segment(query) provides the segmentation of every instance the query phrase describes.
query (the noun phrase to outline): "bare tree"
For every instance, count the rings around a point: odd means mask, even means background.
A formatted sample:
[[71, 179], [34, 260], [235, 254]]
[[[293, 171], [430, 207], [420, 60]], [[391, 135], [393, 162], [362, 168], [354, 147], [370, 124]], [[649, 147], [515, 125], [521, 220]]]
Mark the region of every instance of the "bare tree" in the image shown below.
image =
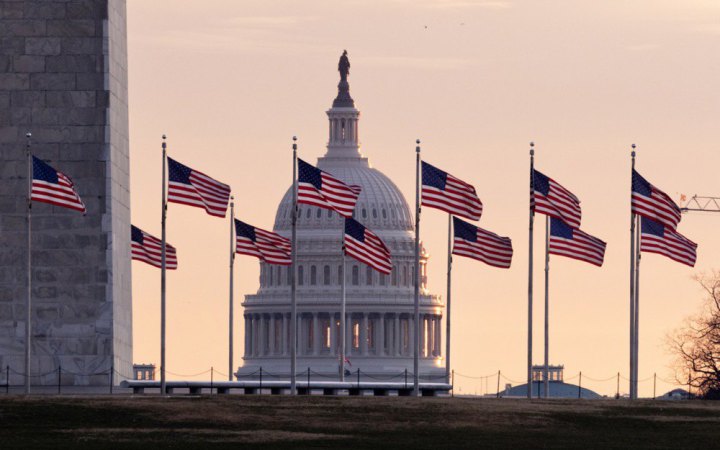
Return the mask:
[[695, 279], [707, 293], [707, 297], [700, 312], [693, 316], [687, 318], [683, 326], [672, 333], [668, 339], [671, 351], [676, 355], [676, 379], [682, 384], [689, 384], [697, 395], [709, 399], [720, 399], [720, 272], [716, 271], [709, 274], [696, 275]]

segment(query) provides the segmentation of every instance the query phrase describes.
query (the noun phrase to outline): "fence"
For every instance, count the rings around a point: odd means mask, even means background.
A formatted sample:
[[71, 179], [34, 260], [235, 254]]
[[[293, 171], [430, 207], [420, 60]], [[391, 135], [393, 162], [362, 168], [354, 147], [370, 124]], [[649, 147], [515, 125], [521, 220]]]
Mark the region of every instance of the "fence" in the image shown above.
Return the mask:
[[[63, 389], [76, 393], [86, 387], [88, 392], [100, 393], [104, 386], [92, 385], [71, 385], [63, 384], [63, 374], [79, 377], [87, 377], [107, 376], [106, 393], [113, 394], [117, 389], [116, 382], [123, 379], [134, 379], [134, 377], [119, 373], [112, 365], [108, 370], [94, 373], [75, 373], [58, 366], [57, 369], [41, 374], [30, 374], [31, 379], [47, 379], [52, 377], [56, 378], [56, 384], [45, 383], [32, 385], [33, 390], [41, 390], [45, 393], [63, 394]], [[501, 370], [484, 375], [477, 376], [465, 374], [452, 370], [449, 382], [453, 387], [451, 392], [453, 396], [457, 393], [464, 393], [485, 396], [504, 397], [503, 381], [517, 386], [525, 384], [526, 380], [520, 380], [507, 377]], [[583, 388], [598, 392], [602, 388], [606, 397], [620, 398], [627, 394], [621, 390], [621, 381], [625, 386], [630, 380], [618, 372], [611, 376], [603, 378], [591, 377], [581, 371], [577, 375], [562, 379], [563, 383], [577, 380], [577, 398], [583, 398]], [[361, 380], [370, 380], [376, 382], [403, 383], [405, 390], [413, 386], [413, 373], [406, 370], [393, 374], [375, 374], [361, 371], [359, 368], [353, 371], [346, 371], [345, 381], [355, 381], [359, 389]], [[640, 386], [652, 384], [652, 399], [658, 398], [658, 382], [670, 388], [685, 387], [691, 396], [692, 392], [691, 385], [658, 377], [656, 372], [651, 376], [638, 380]], [[258, 380], [261, 390], [263, 380], [289, 380], [290, 373], [272, 373], [260, 367], [255, 371], [250, 373], [234, 375], [238, 381], [249, 380]], [[209, 378], [212, 393], [215, 376], [221, 376], [224, 381], [230, 376], [211, 367], [205, 371], [189, 374], [176, 373], [166, 370], [167, 375], [185, 380], [200, 377]], [[15, 370], [8, 365], [0, 378], [0, 387], [7, 394], [23, 387], [24, 383], [14, 385], [9, 382], [11, 374], [24, 380], [26, 374]], [[339, 376], [315, 371], [309, 368], [296, 372], [296, 379], [309, 382], [321, 380], [328, 381], [337, 381]], [[437, 383], [445, 383], [445, 375], [423, 375], [419, 377], [420, 382]], [[543, 397], [542, 380], [534, 380], [532, 390], [533, 397]], [[464, 384], [475, 386], [475, 392], [461, 389], [456, 393], [456, 382], [462, 379], [467, 380]], [[611, 392], [604, 388], [613, 383]], [[481, 389], [477, 390], [478, 384]]]

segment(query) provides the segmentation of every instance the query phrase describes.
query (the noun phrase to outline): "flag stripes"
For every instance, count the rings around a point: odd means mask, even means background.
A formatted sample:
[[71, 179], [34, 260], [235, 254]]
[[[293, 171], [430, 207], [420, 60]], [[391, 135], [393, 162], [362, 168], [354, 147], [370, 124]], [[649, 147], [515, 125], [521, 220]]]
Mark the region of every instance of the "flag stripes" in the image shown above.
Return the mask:
[[603, 264], [606, 246], [605, 242], [578, 229], [574, 229], [570, 227], [561, 220], [556, 218], [551, 218], [550, 225], [549, 254], [557, 255], [575, 259], [599, 266]]
[[[158, 268], [162, 268], [162, 241], [136, 227], [131, 225], [131, 253], [132, 259], [144, 262]], [[166, 270], [173, 270], [178, 268], [177, 252], [174, 247], [166, 243]]]
[[291, 241], [279, 234], [254, 227], [235, 218], [236, 244], [235, 253], [258, 257], [262, 261], [269, 264], [286, 265], [291, 265]]
[[468, 223], [456, 217], [453, 217], [453, 227], [454, 237], [452, 254], [467, 257], [478, 260], [492, 266], [502, 268], [510, 268], [513, 252], [511, 239], [507, 237], [503, 237]]
[[183, 165], [168, 157], [169, 180], [168, 185], [168, 202], [172, 202], [205, 209], [208, 214], [217, 217], [225, 217], [228, 205], [231, 190], [229, 186], [218, 181], [200, 172]]
[[580, 200], [572, 193], [557, 182], [536, 170], [533, 170], [533, 190], [532, 203], [535, 212], [557, 218], [561, 219], [574, 228], [580, 228], [581, 216]]
[[423, 161], [422, 166], [422, 184], [421, 205], [436, 208], [452, 214], [472, 220], [479, 220], [482, 214], [483, 206], [473, 186]]
[[641, 217], [641, 239], [640, 250], [643, 252], [656, 253], [667, 257], [677, 262], [693, 267], [696, 261], [697, 256], [696, 252], [697, 248], [697, 244], [691, 241], [676, 231], [662, 223], [653, 220], [646, 217]]
[[74, 184], [71, 179], [62, 173], [56, 170], [46, 163], [32, 155], [33, 175], [31, 193], [31, 200], [50, 204], [86, 213], [86, 207], [74, 188]]
[[344, 244], [345, 254], [363, 263], [384, 274], [390, 274], [392, 270], [391, 256], [390, 251], [383, 241], [375, 234], [357, 221], [351, 218], [346, 218], [345, 223]]
[[361, 187], [354, 185], [348, 185], [329, 174], [311, 165], [298, 158], [298, 203], [313, 205], [321, 208], [333, 210], [346, 217], [352, 217], [355, 206], [361, 191]]
[[681, 219], [681, 213], [680, 209], [674, 201], [665, 193], [654, 186], [641, 176], [637, 171], [633, 170], [632, 175], [632, 212], [639, 215], [659, 222], [675, 230]]

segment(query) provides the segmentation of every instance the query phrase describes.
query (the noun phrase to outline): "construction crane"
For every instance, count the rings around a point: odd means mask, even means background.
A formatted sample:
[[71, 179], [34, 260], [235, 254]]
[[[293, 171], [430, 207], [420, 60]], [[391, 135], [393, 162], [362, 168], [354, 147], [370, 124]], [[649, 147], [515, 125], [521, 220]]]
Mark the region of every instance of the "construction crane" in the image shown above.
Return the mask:
[[680, 208], [682, 213], [686, 213], [691, 211], [706, 212], [720, 212], [720, 197], [699, 196], [695, 195], [688, 199], [685, 195], [681, 195], [680, 202], [681, 200], [681, 206]]

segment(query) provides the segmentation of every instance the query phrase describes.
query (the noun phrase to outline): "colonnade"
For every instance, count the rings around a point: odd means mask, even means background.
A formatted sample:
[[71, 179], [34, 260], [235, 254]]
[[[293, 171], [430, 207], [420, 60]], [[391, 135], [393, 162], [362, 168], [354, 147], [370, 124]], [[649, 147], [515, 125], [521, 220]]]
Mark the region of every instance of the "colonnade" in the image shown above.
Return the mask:
[[[413, 356], [414, 350], [414, 316], [408, 313], [374, 313], [346, 313], [346, 347], [348, 356], [389, 357]], [[245, 358], [290, 356], [290, 313], [247, 313], [245, 317]], [[338, 356], [340, 344], [340, 314], [325, 312], [298, 312], [298, 343], [297, 350], [299, 356]], [[421, 314], [421, 358], [437, 358], [442, 356], [442, 316], [435, 314]]]

